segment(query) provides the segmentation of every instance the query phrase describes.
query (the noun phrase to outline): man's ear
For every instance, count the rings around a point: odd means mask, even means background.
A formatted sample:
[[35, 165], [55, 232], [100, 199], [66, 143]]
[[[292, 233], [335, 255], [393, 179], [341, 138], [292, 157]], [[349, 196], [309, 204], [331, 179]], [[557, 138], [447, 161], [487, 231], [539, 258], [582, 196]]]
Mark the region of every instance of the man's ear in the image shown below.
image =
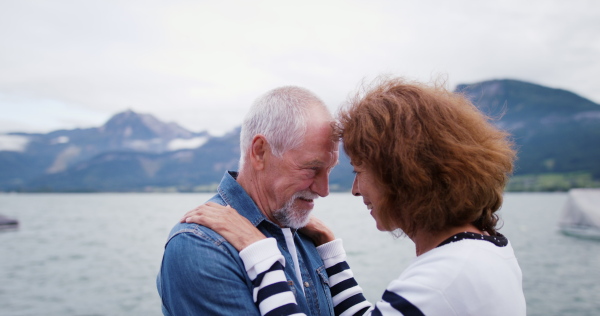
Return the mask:
[[250, 158], [252, 165], [255, 170], [263, 170], [265, 166], [265, 159], [268, 152], [270, 152], [270, 148], [268, 143], [266, 139], [263, 135], [256, 135], [252, 141], [250, 154]]

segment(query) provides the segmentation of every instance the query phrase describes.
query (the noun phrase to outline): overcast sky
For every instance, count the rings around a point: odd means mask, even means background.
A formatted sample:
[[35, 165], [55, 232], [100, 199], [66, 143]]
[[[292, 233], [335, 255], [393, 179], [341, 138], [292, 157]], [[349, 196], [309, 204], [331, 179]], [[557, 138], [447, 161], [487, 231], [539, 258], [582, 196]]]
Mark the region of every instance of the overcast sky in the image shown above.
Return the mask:
[[283, 85], [299, 85], [315, 91], [334, 111], [363, 80], [369, 81], [379, 74], [398, 75], [425, 81], [445, 73], [452, 90], [456, 84], [506, 78], [517, 79], [571, 91], [600, 104], [600, 1], [511, 0], [507, 1], [467, 0], [444, 1], [330, 1], [324, 0], [280, 1], [132, 1], [0, 0], [0, 131], [46, 132], [57, 129], [100, 126], [114, 114], [128, 109], [151, 114], [164, 121], [175, 122], [192, 131], [207, 130], [214, 134], [222, 134], [241, 124], [243, 116], [254, 99], [268, 90]]

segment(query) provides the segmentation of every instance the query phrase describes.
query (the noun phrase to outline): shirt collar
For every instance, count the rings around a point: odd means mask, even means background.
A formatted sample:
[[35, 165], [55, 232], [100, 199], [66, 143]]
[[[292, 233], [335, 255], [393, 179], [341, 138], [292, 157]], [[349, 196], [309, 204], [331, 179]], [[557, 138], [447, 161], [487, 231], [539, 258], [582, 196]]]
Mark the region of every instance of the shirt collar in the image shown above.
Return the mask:
[[219, 194], [226, 203], [238, 211], [238, 213], [247, 218], [253, 225], [258, 226], [263, 220], [267, 220], [264, 215], [244, 189], [236, 180], [239, 172], [230, 171], [226, 171], [217, 189]]

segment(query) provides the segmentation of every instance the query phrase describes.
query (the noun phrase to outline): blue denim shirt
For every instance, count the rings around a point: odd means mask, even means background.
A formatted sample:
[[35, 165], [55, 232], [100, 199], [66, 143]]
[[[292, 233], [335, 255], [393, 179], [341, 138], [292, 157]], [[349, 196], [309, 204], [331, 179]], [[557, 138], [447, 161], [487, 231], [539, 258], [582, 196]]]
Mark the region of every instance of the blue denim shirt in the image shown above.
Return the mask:
[[[162, 310], [164, 315], [261, 315], [253, 300], [252, 293], [253, 287], [236, 249], [232, 246], [220, 235], [208, 228], [197, 224], [179, 223], [173, 228], [166, 244], [161, 268], [157, 278], [157, 288], [162, 301]], [[286, 262], [284, 271], [291, 289], [301, 310], [308, 315], [334, 315], [328, 277], [325, 270], [324, 265], [311, 240], [302, 234], [294, 232], [294, 241], [296, 245], [302, 280], [297, 280], [294, 264], [286, 244], [281, 228], [267, 219], [246, 192], [235, 180], [236, 172], [226, 172], [218, 188], [218, 194], [212, 197], [209, 201], [233, 207], [251, 222], [266, 236], [275, 238]]]

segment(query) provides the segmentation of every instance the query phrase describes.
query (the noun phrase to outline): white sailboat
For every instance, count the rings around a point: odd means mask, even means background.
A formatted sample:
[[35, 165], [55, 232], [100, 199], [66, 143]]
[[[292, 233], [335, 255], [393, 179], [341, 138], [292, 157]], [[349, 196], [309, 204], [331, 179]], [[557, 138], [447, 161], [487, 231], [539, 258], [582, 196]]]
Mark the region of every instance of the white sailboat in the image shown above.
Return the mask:
[[586, 238], [596, 239], [600, 239], [600, 189], [571, 189], [566, 203], [562, 210], [559, 222], [559, 227], [562, 232], [567, 235]]

